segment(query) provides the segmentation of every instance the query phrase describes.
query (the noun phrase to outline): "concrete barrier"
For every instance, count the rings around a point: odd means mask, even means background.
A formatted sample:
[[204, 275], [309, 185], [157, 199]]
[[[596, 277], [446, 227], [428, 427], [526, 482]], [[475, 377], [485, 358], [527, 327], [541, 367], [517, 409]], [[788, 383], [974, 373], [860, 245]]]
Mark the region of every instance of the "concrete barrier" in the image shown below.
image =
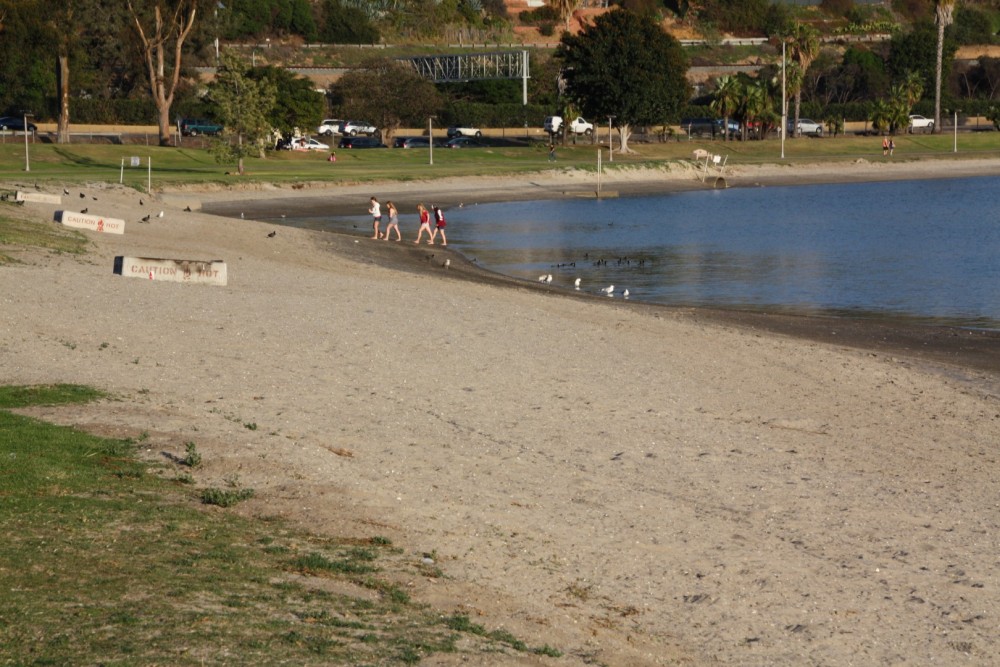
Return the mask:
[[61, 196], [49, 194], [17, 191], [15, 195], [15, 202], [29, 202], [53, 204], [61, 204]]
[[201, 261], [116, 256], [114, 263], [114, 273], [126, 277], [133, 277], [151, 280], [226, 286], [227, 282], [227, 267], [223, 260]]
[[69, 211], [56, 211], [54, 219], [58, 222], [70, 227], [80, 228], [103, 233], [124, 234], [125, 221], [121, 219], [107, 218], [101, 216], [88, 214], [76, 213]]

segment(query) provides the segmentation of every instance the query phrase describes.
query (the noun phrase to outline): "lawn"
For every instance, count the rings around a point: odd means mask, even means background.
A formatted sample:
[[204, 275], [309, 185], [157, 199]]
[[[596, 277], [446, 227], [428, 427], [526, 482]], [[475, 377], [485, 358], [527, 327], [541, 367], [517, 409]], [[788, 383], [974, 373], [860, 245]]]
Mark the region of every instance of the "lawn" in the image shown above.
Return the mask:
[[[535, 142], [462, 149], [434, 148], [432, 165], [427, 149], [337, 150], [337, 163], [329, 163], [325, 152], [269, 152], [265, 159], [247, 159], [245, 176], [235, 176], [235, 165], [219, 165], [206, 149], [132, 145], [81, 144], [59, 145], [39, 142], [29, 145], [30, 172], [25, 172], [25, 145], [9, 138], [7, 143], [0, 143], [0, 182], [53, 189], [64, 184], [96, 182], [119, 183], [145, 191], [149, 178], [154, 189], [166, 186], [255, 182], [286, 184], [302, 181], [319, 181], [351, 183], [385, 180], [429, 179], [471, 175], [499, 175], [569, 168], [596, 169], [598, 147], [582, 139], [578, 145], [558, 146], [556, 166], [548, 162], [544, 142], [535, 137]], [[783, 160], [779, 140], [728, 142], [683, 138], [662, 143], [630, 142], [635, 152], [627, 155], [616, 153], [611, 164], [604, 146], [603, 163], [606, 170], [638, 165], [655, 166], [678, 160], [688, 160], [696, 147], [727, 155], [729, 164], [832, 162], [882, 158], [880, 137], [845, 136], [786, 140]], [[964, 158], [996, 155], [1000, 148], [1000, 132], [965, 132], [958, 135], [956, 153], [952, 134], [897, 136], [895, 160]], [[519, 130], [507, 130], [507, 137], [524, 138]], [[130, 167], [133, 156], [139, 159], [139, 167]]]

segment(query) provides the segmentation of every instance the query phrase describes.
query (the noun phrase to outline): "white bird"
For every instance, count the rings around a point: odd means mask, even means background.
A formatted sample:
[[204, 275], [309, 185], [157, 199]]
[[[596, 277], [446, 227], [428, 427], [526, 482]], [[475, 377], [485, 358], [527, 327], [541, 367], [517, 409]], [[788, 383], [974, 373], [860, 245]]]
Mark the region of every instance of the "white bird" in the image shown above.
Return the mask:
[[162, 209], [158, 214], [157, 218], [163, 218], [164, 216], [164, 212]]
[[244, 213], [242, 211], [239, 218], [244, 219], [245, 217]]
[[538, 277], [538, 281], [541, 282], [545, 282], [546, 278], [546, 275], [542, 275]]
[[576, 278], [574, 282], [574, 285], [575, 289], [580, 290], [581, 278]]
[[545, 276], [545, 280], [547, 283], [551, 283], [553, 278], [554, 277], [550, 274], [547, 274], [546, 278]]
[[625, 289], [623, 293], [623, 297], [627, 299], [628, 298], [629, 298], [630, 293], [628, 289]]
[[450, 266], [450, 259], [446, 259], [443, 266], [445, 267], [443, 268], [449, 268]]
[[601, 291], [605, 293], [609, 296], [612, 296], [614, 291], [614, 285], [610, 285], [610, 286], [601, 290]]

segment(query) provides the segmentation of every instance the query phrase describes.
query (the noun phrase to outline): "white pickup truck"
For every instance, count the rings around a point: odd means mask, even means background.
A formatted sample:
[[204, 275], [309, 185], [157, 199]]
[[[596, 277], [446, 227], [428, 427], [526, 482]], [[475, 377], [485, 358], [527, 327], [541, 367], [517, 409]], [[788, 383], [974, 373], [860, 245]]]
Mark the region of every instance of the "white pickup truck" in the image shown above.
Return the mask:
[[[591, 135], [594, 130], [593, 124], [586, 121], [583, 117], [578, 117], [568, 123], [567, 127], [568, 131], [575, 134]], [[563, 124], [563, 118], [559, 116], [551, 116], [544, 119], [544, 130], [550, 134], [558, 133], [561, 129]]]

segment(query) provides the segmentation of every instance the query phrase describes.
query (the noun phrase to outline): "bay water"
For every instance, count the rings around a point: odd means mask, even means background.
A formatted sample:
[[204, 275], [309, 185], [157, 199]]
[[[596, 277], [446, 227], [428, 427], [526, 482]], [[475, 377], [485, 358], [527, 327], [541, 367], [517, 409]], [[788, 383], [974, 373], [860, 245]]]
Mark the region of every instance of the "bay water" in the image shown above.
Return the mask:
[[[911, 322], [1000, 330], [1000, 215], [997, 177], [972, 178], [777, 187], [736, 188], [610, 199], [566, 199], [475, 205], [470, 203], [447, 210], [449, 245], [492, 271], [533, 281], [552, 274], [552, 284], [573, 291], [578, 277], [581, 290], [600, 294], [613, 284], [613, 296], [656, 303], [858, 317], [901, 318]], [[352, 224], [370, 230], [369, 218], [361, 217], [326, 223], [333, 226]], [[402, 218], [403, 233], [411, 241], [417, 226]]]

